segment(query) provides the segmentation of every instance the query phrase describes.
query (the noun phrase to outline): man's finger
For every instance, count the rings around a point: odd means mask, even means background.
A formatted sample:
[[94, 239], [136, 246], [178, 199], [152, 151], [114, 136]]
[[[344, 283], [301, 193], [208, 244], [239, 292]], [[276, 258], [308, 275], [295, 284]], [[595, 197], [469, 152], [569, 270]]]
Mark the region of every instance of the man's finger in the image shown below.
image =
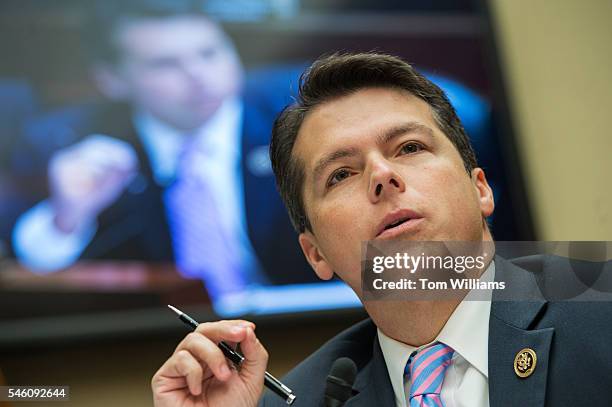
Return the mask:
[[254, 332], [251, 328], [246, 328], [246, 335], [245, 340], [240, 343], [241, 349], [245, 358], [242, 364], [240, 372], [246, 379], [263, 379], [264, 374], [267, 366], [269, 356], [268, 353], [256, 336]]
[[184, 388], [184, 382], [186, 383], [190, 393], [196, 395], [201, 394], [204, 369], [193, 356], [188, 351], [184, 350], [173, 354], [160, 368], [153, 377], [151, 383], [153, 389], [155, 393], [163, 393], [169, 391], [173, 391]]
[[251, 322], [243, 320], [224, 320], [224, 321], [201, 323], [196, 330], [196, 332], [200, 333], [216, 343], [221, 341], [236, 342], [241, 342], [245, 337], [245, 328], [255, 329], [255, 325]]
[[231, 375], [227, 361], [222, 352], [216, 344], [202, 334], [195, 332], [188, 335], [179, 345], [175, 353], [176, 354], [184, 350], [190, 353], [199, 361], [204, 363], [213, 373], [219, 380], [224, 381], [228, 379]]
[[200, 395], [202, 388], [203, 370], [200, 364], [192, 354], [185, 350], [183, 350], [176, 353], [171, 359], [174, 358], [174, 367], [177, 373], [185, 378], [191, 394], [196, 395]]

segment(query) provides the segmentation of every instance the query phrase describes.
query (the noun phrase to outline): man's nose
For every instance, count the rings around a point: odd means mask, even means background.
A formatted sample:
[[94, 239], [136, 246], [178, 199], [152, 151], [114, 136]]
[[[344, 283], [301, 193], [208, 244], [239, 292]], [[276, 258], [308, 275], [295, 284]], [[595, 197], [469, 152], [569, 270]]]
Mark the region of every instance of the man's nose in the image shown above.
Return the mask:
[[376, 203], [385, 197], [387, 198], [394, 194], [404, 192], [406, 187], [405, 182], [403, 178], [390, 162], [384, 159], [380, 159], [373, 162], [371, 172], [370, 181], [368, 189], [368, 196], [372, 203]]
[[205, 83], [208, 78], [211, 74], [211, 70], [210, 65], [196, 58], [189, 58], [181, 61], [181, 69], [186, 77], [190, 80], [194, 82], [201, 83]]

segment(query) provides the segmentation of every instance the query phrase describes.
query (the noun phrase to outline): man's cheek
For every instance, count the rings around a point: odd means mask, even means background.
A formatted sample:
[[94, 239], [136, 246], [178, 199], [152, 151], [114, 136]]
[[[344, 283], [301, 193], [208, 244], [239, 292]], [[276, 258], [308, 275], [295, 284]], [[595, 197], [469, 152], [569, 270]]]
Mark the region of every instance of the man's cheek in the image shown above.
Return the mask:
[[342, 247], [337, 247], [333, 256], [336, 261], [332, 263], [332, 267], [337, 276], [350, 286], [355, 291], [359, 293], [361, 288], [361, 266], [360, 253], [351, 252], [347, 250], [343, 250]]
[[324, 221], [330, 234], [342, 234], [342, 241], [347, 241], [346, 239], [351, 237], [360, 238], [360, 235], [355, 233], [360, 220], [364, 217], [364, 213], [357, 208], [351, 203], [346, 200], [341, 202], [337, 202], [329, 205], [324, 212]]
[[344, 253], [345, 256], [348, 255], [354, 256], [357, 252], [357, 258], [361, 247], [359, 242], [370, 238], [362, 233], [359, 226], [366, 216], [363, 211], [359, 212], [357, 208], [353, 205], [340, 202], [336, 202], [328, 205], [320, 211], [316, 223], [321, 225], [322, 238], [327, 242], [328, 247], [332, 247], [337, 251]]

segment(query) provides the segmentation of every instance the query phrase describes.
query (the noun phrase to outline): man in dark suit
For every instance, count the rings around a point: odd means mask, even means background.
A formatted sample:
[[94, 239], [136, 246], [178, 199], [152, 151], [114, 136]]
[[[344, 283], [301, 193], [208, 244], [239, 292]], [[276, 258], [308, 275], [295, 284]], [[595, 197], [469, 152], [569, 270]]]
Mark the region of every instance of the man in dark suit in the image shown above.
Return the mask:
[[[89, 26], [93, 78], [106, 102], [60, 110], [31, 123], [12, 156], [14, 174], [28, 180], [30, 189], [40, 192], [29, 197], [32, 207], [18, 219], [13, 235], [13, 250], [23, 263], [43, 273], [64, 268], [78, 259], [136, 259], [154, 261], [176, 261], [184, 274], [205, 279], [211, 296], [223, 291], [239, 291], [247, 285], [265, 282], [286, 283], [312, 280], [306, 263], [300, 255], [290, 223], [276, 189], [267, 151], [273, 118], [289, 100], [290, 78], [297, 80], [297, 70], [257, 72], [245, 77], [237, 52], [229, 38], [219, 26], [189, 4], [143, 0], [134, 2], [110, 2], [97, 11]], [[187, 219], [186, 210], [198, 210], [198, 215]], [[189, 229], [199, 229], [199, 235]]]
[[[98, 88], [106, 97], [106, 102], [59, 110], [29, 123], [26, 133], [12, 155], [13, 173], [23, 178], [34, 194], [22, 200], [24, 214], [17, 221], [13, 234], [13, 251], [22, 263], [39, 272], [61, 270], [79, 259], [142, 259], [152, 261], [177, 261], [187, 275], [208, 276], [209, 290], [218, 291], [212, 286], [216, 276], [224, 276], [217, 290], [232, 286], [232, 265], [218, 263], [209, 267], [223, 272], [203, 273], [197, 265], [205, 263], [210, 252], [225, 252], [224, 258], [243, 257], [239, 265], [248, 282], [294, 283], [311, 281], [312, 277], [293, 237], [294, 232], [276, 190], [267, 152], [273, 117], [290, 101], [289, 92], [302, 70], [292, 66], [262, 70], [243, 75], [239, 59], [230, 40], [220, 28], [196, 10], [174, 2], [140, 0], [135, 2], [119, 2], [117, 8], [110, 3], [95, 12], [88, 31], [93, 75]], [[193, 204], [205, 201], [191, 194], [190, 204], [181, 210], [171, 207], [168, 189], [181, 178], [179, 171], [187, 146], [201, 144], [206, 151], [202, 160], [203, 174], [217, 209]], [[452, 94], [478, 145], [486, 146], [487, 103], [470, 90], [447, 78], [431, 75], [433, 80]], [[209, 231], [196, 239], [183, 239], [179, 235], [193, 225]], [[222, 239], [230, 242], [228, 250], [215, 244]]]
[[[553, 302], [539, 296], [532, 269], [549, 278], [559, 270], [538, 257], [520, 263], [525, 269], [498, 257], [479, 269], [480, 282], [504, 281], [522, 296], [501, 301], [500, 291], [494, 291], [487, 300], [469, 301], [460, 296], [436, 301], [365, 300], [361, 276], [361, 242], [393, 240], [493, 242], [486, 220], [494, 211], [493, 196], [483, 170], [479, 168], [464, 129], [443, 92], [401, 59], [379, 53], [329, 56], [312, 64], [296, 103], [285, 110], [275, 122], [270, 153], [279, 188], [299, 235], [300, 246], [316, 274], [323, 279], [339, 276], [359, 295], [370, 318], [335, 337], [286, 376], [285, 383], [295, 392], [295, 406], [317, 406], [325, 404], [325, 380], [336, 358], [349, 357], [358, 365], [353, 395], [344, 406], [504, 406], [611, 405], [612, 395], [608, 387], [612, 373], [610, 302], [589, 303]], [[204, 406], [281, 406], [286, 402], [270, 392], [262, 398], [264, 373], [269, 355], [254, 334], [254, 325], [246, 321], [225, 321], [203, 324], [185, 339], [152, 379], [156, 407], [185, 405]], [[231, 371], [215, 343], [221, 340], [240, 344], [246, 359], [239, 370]]]

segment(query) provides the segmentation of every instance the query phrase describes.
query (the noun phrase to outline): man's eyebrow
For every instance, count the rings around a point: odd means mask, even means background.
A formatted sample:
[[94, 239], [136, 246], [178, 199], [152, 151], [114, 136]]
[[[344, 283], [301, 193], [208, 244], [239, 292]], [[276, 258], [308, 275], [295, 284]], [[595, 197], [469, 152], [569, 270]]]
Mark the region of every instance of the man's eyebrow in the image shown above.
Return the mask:
[[409, 133], [420, 133], [433, 139], [433, 132], [431, 128], [423, 124], [416, 122], [406, 122], [386, 130], [385, 132], [378, 136], [377, 142], [379, 145], [383, 145], [391, 141], [397, 137]]
[[[408, 133], [421, 133], [429, 137], [433, 137], [433, 131], [427, 126], [417, 122], [406, 122], [392, 127], [377, 137], [377, 142], [379, 145], [383, 145], [391, 141], [395, 138]], [[359, 154], [359, 149], [351, 147], [353, 148], [345, 148], [337, 150], [325, 155], [317, 161], [313, 171], [313, 179], [316, 180], [320, 177], [323, 171], [331, 164], [343, 158], [353, 157]]]
[[325, 168], [334, 162], [344, 158], [357, 156], [360, 151], [356, 148], [344, 148], [332, 152], [323, 156], [322, 158], [318, 160], [314, 168], [313, 173], [313, 179], [318, 179], [321, 175]]

